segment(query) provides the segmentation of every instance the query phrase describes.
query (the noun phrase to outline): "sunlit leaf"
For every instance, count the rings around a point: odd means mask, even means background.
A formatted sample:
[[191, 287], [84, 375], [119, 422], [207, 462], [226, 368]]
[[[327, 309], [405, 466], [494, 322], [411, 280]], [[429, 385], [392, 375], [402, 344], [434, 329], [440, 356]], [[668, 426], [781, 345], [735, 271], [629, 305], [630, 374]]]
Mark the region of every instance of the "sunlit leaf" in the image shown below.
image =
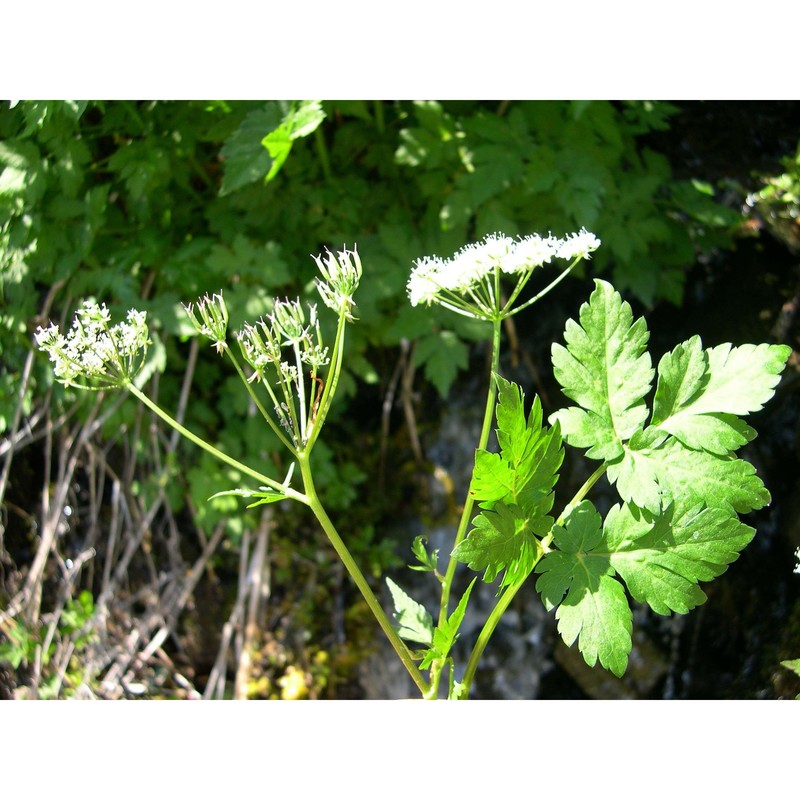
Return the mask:
[[595, 280], [596, 287], [589, 301], [580, 308], [580, 325], [569, 319], [564, 333], [567, 346], [552, 344], [552, 357], [555, 377], [563, 388], [564, 394], [580, 406], [553, 413], [550, 419], [560, 421], [562, 434], [569, 444], [587, 449], [587, 457], [610, 461], [622, 455], [624, 443], [643, 427], [647, 414], [644, 398], [650, 390], [653, 373], [650, 356], [646, 349], [649, 334], [643, 319], [634, 320], [631, 308], [607, 282]]
[[599, 660], [602, 665], [617, 675], [622, 675], [626, 668], [631, 645], [632, 615], [622, 585], [612, 577], [614, 573], [609, 554], [603, 546], [601, 518], [589, 501], [584, 501], [570, 513], [564, 525], [553, 528], [554, 542], [560, 549], [546, 554], [536, 566], [536, 571], [540, 576], [535, 585], [548, 611], [555, 607], [559, 633], [569, 647], [577, 640], [579, 649], [588, 665], [593, 666]]
[[431, 616], [421, 604], [415, 601], [393, 581], [387, 577], [386, 581], [392, 596], [395, 609], [395, 617], [398, 623], [398, 634], [404, 639], [430, 646], [433, 640], [433, 621]]

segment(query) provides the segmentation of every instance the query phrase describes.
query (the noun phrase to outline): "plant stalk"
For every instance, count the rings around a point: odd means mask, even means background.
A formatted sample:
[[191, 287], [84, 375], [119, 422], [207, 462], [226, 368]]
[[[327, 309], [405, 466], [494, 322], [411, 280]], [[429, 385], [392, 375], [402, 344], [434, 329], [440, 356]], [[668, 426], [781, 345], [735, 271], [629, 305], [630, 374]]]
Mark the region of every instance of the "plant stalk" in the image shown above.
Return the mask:
[[257, 480], [261, 483], [284, 495], [289, 499], [293, 499], [308, 505], [310, 500], [304, 495], [262, 474], [222, 452], [186, 428], [168, 414], [131, 383], [126, 386], [128, 391], [159, 417], [186, 438], [218, 459]]
[[[502, 319], [493, 319], [492, 360], [487, 399], [481, 433], [477, 449], [486, 449], [494, 415], [497, 387], [493, 375], [498, 372]], [[439, 619], [440, 627], [446, 622], [449, 610], [449, 600], [454, 573], [458, 562], [451, 557], [442, 584], [442, 592]], [[464, 538], [471, 518], [474, 504], [474, 497], [468, 491], [452, 550], [456, 548]]]
[[[469, 658], [462, 683], [464, 688], [461, 698], [466, 700], [480, 659], [497, 625], [513, 599], [533, 571], [539, 559], [537, 560], [528, 572], [515, 583], [507, 588], [500, 598], [484, 624]], [[603, 462], [584, 483], [562, 512], [553, 527], [563, 523], [570, 510], [582, 501], [597, 481], [606, 472], [607, 464]], [[542, 552], [539, 558], [549, 551], [549, 546], [552, 542], [553, 536], [552, 530], [541, 540]]]
[[332, 182], [333, 176], [328, 150], [322, 130], [321, 126], [315, 130], [315, 143], [320, 163], [325, 179], [328, 183]]
[[382, 607], [323, 507], [316, 493], [307, 452], [300, 452], [298, 459], [307, 499], [307, 504], [311, 509], [338, 555], [391, 644], [417, 686], [425, 697], [430, 688], [417, 667], [410, 652], [387, 617]]
[[508, 588], [502, 595], [487, 619], [481, 631], [470, 655], [462, 681], [463, 690], [459, 699], [468, 699], [470, 689], [481, 657], [497, 625], [513, 599], [531, 573], [528, 572], [514, 584]]
[[[492, 359], [487, 399], [481, 433], [477, 449], [486, 449], [494, 415], [497, 387], [493, 376], [498, 372], [502, 318], [499, 314], [492, 322], [493, 327], [492, 348]], [[440, 628], [446, 624], [449, 611], [449, 602], [455, 570], [458, 562], [451, 555], [448, 564], [442, 583], [442, 589], [438, 624]], [[474, 498], [468, 490], [456, 535], [451, 552], [457, 547], [464, 538], [471, 520], [474, 503]], [[432, 665], [430, 673], [432, 686], [438, 687], [441, 670], [444, 666], [444, 661], [437, 661]]]
[[254, 390], [251, 384], [238, 361], [235, 357], [230, 347], [226, 346], [225, 351], [232, 363], [250, 396], [259, 411], [272, 430], [281, 442], [292, 454], [296, 459], [297, 453], [293, 445], [274, 421], [264, 407]]

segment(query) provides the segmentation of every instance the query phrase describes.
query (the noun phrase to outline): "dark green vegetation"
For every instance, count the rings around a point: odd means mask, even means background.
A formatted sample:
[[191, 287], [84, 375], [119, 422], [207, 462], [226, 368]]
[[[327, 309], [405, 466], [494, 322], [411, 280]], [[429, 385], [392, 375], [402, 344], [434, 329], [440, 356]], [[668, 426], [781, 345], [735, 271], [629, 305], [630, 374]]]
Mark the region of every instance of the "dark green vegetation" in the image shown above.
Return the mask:
[[[317, 455], [316, 470], [328, 509], [349, 512], [348, 545], [375, 576], [410, 559], [411, 534], [397, 533], [397, 514], [428, 517], [436, 505], [413, 475], [435, 471], [426, 446], [435, 440], [440, 403], [487, 379], [482, 328], [434, 309], [411, 308], [404, 288], [413, 259], [432, 252], [446, 254], [488, 232], [560, 234], [586, 226], [604, 242], [589, 266], [647, 313], [656, 354], [700, 331], [704, 343], [770, 341], [797, 346], [799, 114], [792, 105], [508, 102], [344, 102], [314, 103], [24, 103], [0, 106], [0, 450], [2, 652], [0, 691], [7, 695], [25, 685], [45, 697], [87, 690], [106, 696], [203, 692], [220, 697], [225, 673], [241, 696], [350, 696], [361, 693], [356, 666], [373, 642], [352, 639], [365, 615], [330, 552], [300, 509], [243, 510], [235, 498], [206, 499], [240, 477], [162, 431], [129, 399], [77, 394], [53, 383], [45, 360], [32, 354], [32, 332], [48, 319], [67, 321], [80, 298], [94, 296], [119, 315], [131, 306], [146, 310], [155, 335], [148, 390], [192, 428], [242, 460], [269, 465], [277, 460], [274, 438], [250, 408], [234, 374], [198, 348], [179, 303], [222, 288], [235, 326], [268, 312], [272, 296], [310, 296], [314, 267], [310, 254], [357, 244], [365, 269], [345, 365], [349, 371]], [[797, 484], [796, 385], [791, 368], [752, 454], [775, 502], [757, 518], [758, 540], [715, 589], [704, 616], [675, 640], [653, 631], [655, 649], [685, 651], [695, 670], [713, 672], [685, 690], [705, 697], [720, 691], [720, 665], [699, 663], [697, 639], [717, 637], [716, 650], [744, 667], [729, 666], [734, 697], [790, 693], [791, 672], [772, 680], [780, 662], [800, 653], [798, 589], [792, 582], [791, 495]], [[509, 334], [518, 381], [538, 384], [538, 365], [591, 286], [586, 274], [567, 283]], [[554, 696], [578, 693], [562, 666], [551, 672]], [[548, 414], [565, 404], [556, 387], [536, 385]], [[748, 626], [758, 614], [777, 623], [768, 635]], [[726, 641], [731, 608], [744, 620]], [[764, 595], [757, 579], [784, 592]], [[264, 470], [283, 478], [282, 463]]]

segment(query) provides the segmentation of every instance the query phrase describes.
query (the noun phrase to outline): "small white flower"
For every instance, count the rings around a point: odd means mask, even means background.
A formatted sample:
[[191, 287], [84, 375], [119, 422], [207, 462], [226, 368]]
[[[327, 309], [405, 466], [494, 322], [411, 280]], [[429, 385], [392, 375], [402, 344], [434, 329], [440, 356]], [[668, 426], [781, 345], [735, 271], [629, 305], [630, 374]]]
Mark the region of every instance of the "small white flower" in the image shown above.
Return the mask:
[[88, 350], [83, 353], [82, 364], [84, 373], [91, 376], [98, 376], [102, 374], [106, 362], [99, 352]]
[[50, 350], [57, 347], [62, 350], [66, 342], [59, 329], [54, 323], [52, 323], [44, 330], [40, 325], [36, 331], [34, 337], [38, 347], [45, 350]]
[[296, 366], [285, 361], [279, 362], [279, 368], [282, 374], [292, 383], [297, 383], [298, 379], [298, 370]]
[[[408, 296], [412, 305], [437, 303], [457, 312], [474, 318], [495, 319], [515, 313], [511, 307], [534, 270], [550, 262], [555, 257], [571, 260], [588, 257], [600, 244], [599, 239], [584, 229], [561, 240], [551, 236], [545, 238], [536, 233], [517, 240], [500, 233], [489, 234], [480, 241], [463, 247], [448, 259], [431, 256], [416, 260], [407, 285]], [[497, 290], [497, 283], [501, 275], [516, 276], [517, 283], [508, 304], [504, 306]]]
[[601, 244], [600, 240], [593, 234], [583, 228], [577, 233], [568, 235], [559, 245], [557, 254], [560, 259], [571, 260], [577, 257], [589, 258], [591, 253], [595, 251]]
[[351, 251], [346, 249], [339, 251], [335, 257], [330, 251], [326, 250], [327, 255], [325, 259], [321, 256], [313, 256], [324, 280], [316, 279], [316, 286], [324, 303], [330, 308], [338, 313], [344, 313], [347, 320], [353, 321], [352, 311], [354, 304], [353, 296], [359, 284], [362, 274], [362, 265], [356, 248]]
[[412, 272], [407, 287], [410, 303], [414, 306], [421, 304], [430, 305], [436, 298], [443, 287], [439, 280], [439, 272], [444, 264], [443, 260], [437, 257], [426, 257], [413, 262], [417, 265]]
[[228, 320], [228, 311], [221, 293], [212, 296], [206, 295], [194, 304], [183, 305], [185, 310], [196, 330], [202, 335], [212, 340], [218, 353], [222, 352], [226, 346], [226, 336]]
[[467, 246], [459, 251], [450, 259], [444, 262], [439, 271], [439, 280], [442, 287], [456, 293], [464, 293], [483, 282], [488, 276], [492, 275], [497, 264], [497, 259], [493, 259], [489, 252], [485, 249], [474, 246]]
[[311, 344], [301, 353], [301, 360], [305, 363], [312, 367], [315, 371], [328, 364], [330, 360], [328, 356], [328, 348]]
[[99, 306], [94, 300], [85, 300], [83, 303], [83, 308], [77, 312], [82, 321], [88, 326], [93, 323], [96, 325], [107, 325], [110, 321], [110, 312], [104, 303]]
[[342, 291], [352, 294], [358, 286], [362, 273], [362, 265], [356, 248], [351, 251], [345, 249], [338, 252], [336, 258], [330, 251], [326, 250], [327, 256], [323, 262], [322, 256], [313, 256], [324, 279], [333, 286]]
[[[39, 327], [34, 335], [38, 347], [48, 353], [56, 377], [63, 383], [84, 388], [115, 388], [129, 383], [143, 363], [149, 341], [145, 312], [130, 311], [126, 321], [110, 327], [110, 313], [105, 304], [99, 306], [94, 300], [86, 300], [76, 312], [71, 329], [63, 336], [57, 326], [51, 323], [46, 329]], [[87, 383], [85, 379], [91, 379], [94, 383]]]
[[796, 566], [793, 573], [800, 574], [800, 548], [799, 548], [795, 551], [795, 555], [798, 560], [798, 564]]
[[513, 249], [515, 243], [511, 238], [499, 233], [487, 235], [481, 242], [468, 245], [456, 254], [455, 259], [474, 261], [478, 268], [478, 272], [485, 274], [493, 271], [495, 267], [501, 266], [503, 261]]
[[533, 234], [525, 237], [516, 243], [512, 253], [505, 259], [503, 268], [506, 273], [519, 273], [539, 267], [551, 262], [552, 258], [557, 255], [559, 240], [552, 236], [544, 238], [537, 234]]
[[262, 319], [254, 325], [246, 323], [242, 330], [238, 332], [237, 337], [243, 357], [255, 369], [260, 378], [269, 364], [278, 364], [281, 360], [281, 345], [271, 326]]
[[279, 337], [283, 337], [285, 344], [291, 345], [299, 342], [308, 334], [305, 325], [305, 313], [299, 300], [290, 301], [286, 300], [282, 301], [276, 299], [273, 305], [273, 310], [269, 317], [272, 323], [273, 332]]

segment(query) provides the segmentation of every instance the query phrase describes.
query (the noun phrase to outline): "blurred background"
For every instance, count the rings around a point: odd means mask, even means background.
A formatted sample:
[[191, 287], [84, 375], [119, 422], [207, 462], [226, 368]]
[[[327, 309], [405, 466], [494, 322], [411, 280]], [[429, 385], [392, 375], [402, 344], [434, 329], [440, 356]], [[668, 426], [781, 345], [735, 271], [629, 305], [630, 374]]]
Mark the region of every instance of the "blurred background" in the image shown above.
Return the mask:
[[[489, 645], [472, 694], [484, 698], [780, 698], [800, 693], [800, 679], [779, 662], [800, 657], [800, 575], [794, 574], [800, 538], [798, 358], [800, 285], [800, 102], [354, 101], [0, 102], [0, 697], [358, 698], [414, 696], [413, 687], [381, 643], [377, 626], [309, 513], [287, 503], [247, 510], [235, 497], [207, 500], [215, 492], [240, 485], [241, 476], [178, 438], [126, 395], [77, 392], [54, 383], [46, 357], [33, 351], [33, 332], [49, 320], [66, 325], [83, 297], [107, 303], [117, 319], [131, 306], [147, 311], [152, 333], [146, 391], [184, 424], [235, 457], [282, 479], [286, 468], [278, 443], [254, 413], [238, 378], [187, 323], [180, 303], [223, 290], [234, 327], [269, 312], [273, 296], [314, 300], [312, 253], [357, 246], [364, 267], [338, 400], [315, 453], [319, 490], [344, 539], [389, 606], [382, 578], [390, 575], [420, 600], [434, 598], [431, 577], [407, 571], [413, 538], [424, 533], [445, 558], [469, 479], [487, 379], [487, 329], [442, 310], [410, 307], [404, 290], [414, 258], [448, 254], [488, 233], [564, 235], [585, 226], [603, 241], [590, 262], [507, 328], [501, 371], [541, 398], [547, 415], [565, 403], [550, 371], [550, 345], [588, 297], [595, 275], [610, 280], [649, 325], [653, 360], [697, 332], [705, 344], [760, 342], [788, 343], [795, 351], [773, 401], [750, 420], [760, 436], [741, 453], [756, 466], [774, 501], [745, 519], [758, 533], [736, 563], [708, 588], [709, 601], [686, 617], [663, 618], [637, 607], [631, 665], [623, 679], [586, 667], [576, 650], [564, 647], [533, 589], [521, 592]], [[565, 503], [588, 474], [580, 457], [567, 458], [557, 492]], [[483, 584], [463, 629], [464, 651], [496, 591]]]

